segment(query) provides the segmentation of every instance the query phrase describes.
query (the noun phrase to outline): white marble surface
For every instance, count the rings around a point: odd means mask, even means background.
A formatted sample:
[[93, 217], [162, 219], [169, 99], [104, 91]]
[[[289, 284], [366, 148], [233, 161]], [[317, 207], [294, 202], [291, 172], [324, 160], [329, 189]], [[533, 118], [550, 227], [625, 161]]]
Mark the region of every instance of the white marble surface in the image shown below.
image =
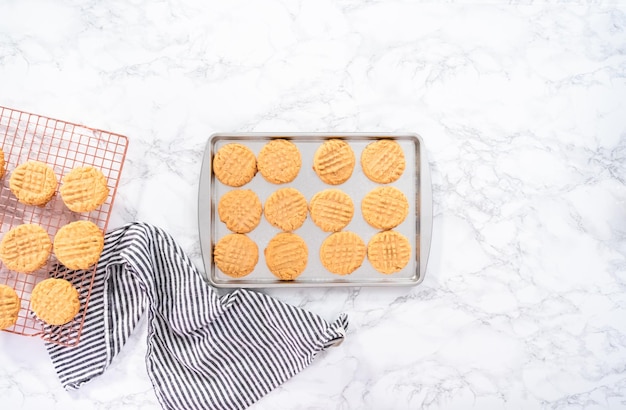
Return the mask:
[[[284, 0], [268, 1], [55, 1], [3, 0], [0, 4], [0, 104], [128, 135], [130, 144], [110, 228], [138, 219], [166, 228], [200, 266], [196, 213], [197, 187], [202, 149], [211, 132], [223, 131], [408, 131], [422, 134], [431, 160], [435, 211], [432, 250], [426, 280], [416, 288], [273, 290], [271, 295], [332, 319], [340, 312], [348, 313], [352, 324], [346, 342], [320, 356], [312, 366], [258, 402], [255, 409], [571, 409], [626, 408], [626, 4], [622, 2], [570, 1], [453, 2]], [[40, 340], [0, 332], [0, 396], [3, 409], [96, 409], [159, 408], [144, 367], [145, 321], [106, 373], [75, 393], [62, 390]]]

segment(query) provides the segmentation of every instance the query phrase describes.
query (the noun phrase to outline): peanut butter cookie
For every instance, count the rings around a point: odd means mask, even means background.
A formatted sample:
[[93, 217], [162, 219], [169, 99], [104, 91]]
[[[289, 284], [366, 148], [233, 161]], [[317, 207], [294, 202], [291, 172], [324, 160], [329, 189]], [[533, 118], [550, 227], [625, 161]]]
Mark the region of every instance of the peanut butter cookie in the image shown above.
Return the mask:
[[271, 272], [277, 277], [282, 280], [294, 280], [303, 272], [308, 262], [308, 249], [304, 240], [299, 236], [292, 233], [283, 232], [278, 234], [270, 240], [264, 252], [266, 263]]
[[285, 231], [292, 231], [299, 228], [303, 224], [306, 219], [308, 211], [307, 201], [303, 194], [294, 188], [282, 188], [272, 193], [265, 202], [264, 211], [266, 219], [274, 226]]
[[5, 175], [6, 169], [6, 165], [4, 152], [1, 148], [0, 150], [0, 178], [1, 178]]
[[356, 233], [347, 231], [333, 233], [323, 241], [320, 250], [320, 259], [325, 268], [334, 274], [345, 275], [349, 274], [361, 266], [366, 253], [366, 248], [364, 242]]
[[72, 270], [87, 269], [94, 265], [98, 260], [102, 251], [104, 243], [104, 239], [103, 232], [93, 222], [81, 220], [69, 223], [59, 229], [54, 238], [54, 253], [60, 263]]
[[240, 187], [251, 181], [256, 174], [257, 170], [257, 164], [255, 155], [249, 148], [244, 145], [237, 143], [231, 143], [223, 146], [218, 150], [213, 159], [213, 170], [215, 175], [219, 181], [226, 185], [234, 187]]
[[29, 205], [43, 206], [52, 198], [55, 193], [58, 183], [57, 178], [52, 168], [46, 164], [38, 161], [29, 161], [20, 165], [12, 172], [9, 183], [10, 190], [17, 198], [19, 202]]
[[368, 259], [374, 268], [378, 271], [384, 274], [391, 274], [402, 270], [409, 262], [411, 255], [411, 249], [409, 240], [403, 235], [398, 232], [390, 230], [380, 232], [374, 235], [368, 244], [367, 253]]
[[258, 158], [258, 169], [262, 176], [270, 183], [279, 184], [287, 183], [293, 181], [299, 173], [302, 164], [300, 152], [296, 145], [289, 141], [284, 139], [275, 139], [266, 144], [259, 153]]
[[22, 224], [10, 230], [5, 234], [0, 243], [0, 258], [7, 268], [18, 272], [29, 273], [33, 272], [45, 265], [52, 249], [52, 243], [48, 234], [41, 226], [34, 224]]
[[258, 248], [255, 242], [243, 234], [228, 234], [219, 240], [216, 244], [214, 248], [213, 256], [216, 267], [222, 271], [226, 275], [237, 278], [244, 277], [253, 271], [258, 261]]
[[78, 291], [74, 287], [69, 281], [63, 279], [49, 278], [38, 283], [34, 288], [31, 294], [30, 306], [34, 314], [41, 320], [52, 325], [62, 325], [71, 321], [80, 310], [80, 304]]
[[347, 226], [352, 219], [354, 212], [354, 205], [350, 196], [344, 192], [338, 189], [328, 189], [317, 193], [313, 196], [309, 204], [309, 209], [313, 222], [324, 231], [329, 232], [337, 232]]
[[355, 164], [355, 156], [353, 151], [349, 144], [342, 140], [338, 139], [329, 139], [323, 143], [316, 151], [314, 155], [314, 161], [313, 168], [322, 181], [331, 185], [338, 185], [343, 183], [351, 177]]
[[225, 223], [228, 229], [236, 233], [247, 233], [253, 230], [259, 224], [263, 210], [261, 202], [256, 193], [251, 190], [233, 190], [224, 194], [220, 199], [218, 205], [218, 212], [220, 220]]
[[20, 308], [20, 302], [17, 294], [14, 289], [6, 285], [0, 284], [0, 329], [5, 329], [14, 325], [17, 321]]
[[361, 165], [365, 175], [372, 181], [383, 184], [394, 182], [403, 174], [406, 166], [404, 153], [401, 147], [396, 141], [388, 139], [382, 139], [371, 143], [366, 146], [361, 155]]
[[109, 189], [107, 185], [107, 180], [100, 170], [90, 166], [85, 167], [77, 167], [72, 170], [62, 178], [62, 184], [59, 191], [62, 199], [66, 206], [73, 212], [88, 212], [96, 209], [102, 205], [106, 200], [109, 194]]
[[404, 221], [408, 213], [409, 205], [406, 196], [397, 188], [390, 186], [376, 188], [366, 194], [361, 203], [362, 214], [365, 220], [372, 226], [378, 229], [387, 230], [395, 227]]

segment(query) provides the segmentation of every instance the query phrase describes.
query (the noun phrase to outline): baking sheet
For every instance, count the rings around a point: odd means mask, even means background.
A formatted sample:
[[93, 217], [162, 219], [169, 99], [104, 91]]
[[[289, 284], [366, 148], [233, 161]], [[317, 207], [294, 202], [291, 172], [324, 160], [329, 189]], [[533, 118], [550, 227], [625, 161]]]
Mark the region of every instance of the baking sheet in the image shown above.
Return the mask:
[[[215, 133], [208, 140], [202, 165], [199, 187], [198, 218], [203, 260], [207, 278], [214, 286], [231, 288], [242, 287], [344, 286], [410, 286], [419, 284], [424, 278], [430, 245], [432, 222], [432, 201], [430, 175], [422, 139], [418, 134], [336, 133]], [[379, 230], [370, 226], [362, 217], [360, 205], [363, 197], [371, 190], [382, 185], [369, 180], [364, 174], [360, 165], [361, 152], [369, 143], [382, 138], [395, 139], [403, 149], [407, 166], [401, 177], [396, 181], [384, 186], [395, 186], [404, 192], [409, 202], [409, 212], [407, 218], [395, 230], [405, 235], [411, 243], [412, 255], [408, 264], [400, 271], [390, 275], [381, 274], [373, 268], [365, 256], [362, 266], [350, 274], [342, 276], [331, 273], [324, 268], [319, 258], [319, 249], [324, 239], [330, 235], [314, 224], [309, 215], [302, 227], [293, 231], [307, 241], [309, 256], [306, 270], [294, 281], [281, 281], [270, 272], [265, 262], [263, 251], [271, 239], [282, 230], [271, 225], [263, 216], [258, 226], [246, 235], [257, 243], [259, 250], [259, 260], [253, 272], [242, 278], [233, 278], [223, 273], [213, 265], [212, 254], [214, 245], [224, 236], [231, 233], [219, 219], [217, 205], [222, 195], [233, 189], [250, 189], [256, 192], [263, 205], [270, 194], [280, 188], [293, 187], [301, 191], [309, 202], [315, 193], [330, 188], [338, 188], [350, 195], [354, 203], [354, 215], [350, 223], [342, 230], [356, 232], [366, 244]], [[248, 184], [238, 188], [226, 186], [216, 179], [212, 171], [212, 157], [224, 145], [235, 142], [248, 146], [257, 156], [263, 146], [271, 140], [278, 138], [288, 139], [297, 145], [302, 157], [302, 167], [295, 180], [286, 184], [273, 184], [266, 181], [259, 172]], [[314, 152], [326, 139], [339, 138], [349, 143], [355, 154], [356, 162], [352, 177], [343, 184], [334, 186], [323, 183], [312, 168]]]

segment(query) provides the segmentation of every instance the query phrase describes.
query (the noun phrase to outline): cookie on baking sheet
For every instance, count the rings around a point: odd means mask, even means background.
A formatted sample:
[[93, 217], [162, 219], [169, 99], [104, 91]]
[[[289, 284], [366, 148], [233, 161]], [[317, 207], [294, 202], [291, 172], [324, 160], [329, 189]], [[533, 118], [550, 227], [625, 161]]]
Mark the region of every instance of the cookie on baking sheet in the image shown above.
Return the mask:
[[94, 210], [103, 204], [106, 200], [109, 194], [109, 189], [107, 185], [107, 180], [101, 171], [94, 167], [89, 166], [85, 167], [78, 167], [73, 169], [62, 178], [62, 184], [59, 191], [62, 199], [65, 204], [71, 211], [78, 212], [88, 212]]
[[17, 294], [14, 289], [6, 285], [0, 284], [0, 329], [5, 329], [14, 325], [17, 321], [20, 308], [20, 302]]
[[411, 249], [409, 240], [403, 235], [396, 231], [391, 230], [380, 232], [374, 235], [368, 244], [367, 251], [368, 259], [374, 268], [378, 271], [385, 274], [391, 274], [402, 270], [409, 262], [411, 255]]
[[1, 179], [4, 175], [6, 171], [6, 164], [5, 159], [4, 152], [1, 148], [0, 151], [0, 177]]
[[328, 189], [316, 193], [312, 198], [309, 204], [309, 208], [312, 221], [325, 232], [335, 232], [339, 231], [349, 224], [352, 219], [354, 212], [354, 205], [350, 196], [344, 192], [338, 189]]
[[299, 236], [294, 233], [283, 232], [278, 234], [270, 240], [264, 252], [266, 263], [272, 273], [281, 280], [294, 280], [303, 272], [308, 262], [308, 249], [304, 240]]
[[375, 228], [385, 230], [393, 228], [403, 222], [408, 214], [409, 206], [406, 196], [397, 188], [389, 186], [375, 188], [363, 197], [361, 204], [361, 208], [364, 219]]
[[251, 190], [245, 190], [233, 190], [226, 193], [220, 198], [218, 205], [218, 212], [220, 220], [225, 223], [226, 227], [230, 230], [236, 233], [247, 233], [253, 230], [259, 224], [263, 210], [260, 200], [256, 193]]
[[265, 202], [264, 211], [266, 219], [274, 226], [285, 231], [292, 231], [299, 228], [303, 224], [306, 219], [308, 211], [308, 207], [306, 199], [303, 194], [294, 188], [282, 188], [272, 193]]
[[87, 269], [94, 265], [98, 260], [102, 251], [104, 243], [104, 236], [99, 227], [92, 222], [82, 220], [69, 223], [61, 227], [54, 236], [54, 253], [61, 264], [70, 269], [74, 270]]
[[274, 139], [266, 144], [259, 153], [257, 161], [258, 169], [262, 176], [270, 183], [279, 184], [287, 183], [293, 181], [299, 173], [302, 164], [300, 151], [294, 143], [284, 139]]
[[52, 168], [45, 163], [31, 160], [18, 166], [12, 173], [10, 178], [9, 185], [11, 192], [17, 197], [18, 201], [24, 204], [41, 206], [46, 204], [53, 196], [56, 190], [58, 183], [57, 178]]
[[351, 176], [355, 165], [355, 156], [353, 151], [349, 144], [342, 140], [338, 139], [329, 139], [322, 144], [316, 151], [314, 155], [314, 159], [313, 168], [322, 181], [328, 184], [333, 185], [341, 184], [348, 180]]
[[348, 275], [361, 266], [366, 254], [366, 247], [362, 239], [356, 233], [348, 231], [334, 233], [328, 236], [323, 242], [320, 249], [320, 258], [323, 265], [326, 269], [335, 274], [342, 275]]
[[395, 140], [387, 139], [381, 139], [367, 145], [362, 152], [361, 157], [361, 165], [365, 175], [372, 181], [383, 184], [394, 182], [401, 176], [404, 171], [406, 166], [404, 153], [401, 147]]
[[255, 242], [243, 234], [228, 234], [223, 237], [216, 243], [213, 253], [213, 259], [216, 267], [226, 275], [237, 278], [243, 277], [252, 272], [258, 261], [258, 248]]
[[40, 226], [35, 224], [23, 224], [17, 226], [10, 230], [5, 234], [0, 242], [0, 258], [8, 269], [25, 273], [32, 273], [46, 264], [52, 248], [52, 243], [46, 230]]
[[254, 154], [247, 146], [237, 143], [230, 143], [223, 146], [218, 150], [213, 159], [213, 171], [218, 180], [226, 185], [234, 187], [239, 187], [244, 185], [250, 181], [256, 175], [257, 169], [257, 162]]
[[75, 287], [67, 280], [54, 278], [48, 278], [38, 283], [34, 288], [31, 294], [30, 301], [30, 305], [33, 312], [40, 320], [52, 325], [62, 325], [67, 323], [73, 319], [80, 310], [79, 294]]

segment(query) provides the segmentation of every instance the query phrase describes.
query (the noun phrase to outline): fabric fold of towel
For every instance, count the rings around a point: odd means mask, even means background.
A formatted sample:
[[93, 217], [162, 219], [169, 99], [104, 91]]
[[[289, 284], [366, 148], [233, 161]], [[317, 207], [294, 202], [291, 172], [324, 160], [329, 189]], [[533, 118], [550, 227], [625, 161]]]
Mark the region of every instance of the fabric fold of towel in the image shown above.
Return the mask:
[[168, 409], [244, 409], [308, 366], [321, 351], [342, 341], [348, 325], [347, 316], [343, 314], [331, 324], [309, 311], [292, 306], [259, 292], [238, 289], [221, 297], [202, 277], [189, 258], [167, 233], [161, 229], [145, 223], [132, 223], [106, 233], [105, 246], [97, 268], [80, 341], [75, 348], [46, 343], [46, 347], [62, 384], [68, 390], [76, 389], [104, 372], [120, 351], [147, 309], [148, 319], [146, 369], [162, 407]]

